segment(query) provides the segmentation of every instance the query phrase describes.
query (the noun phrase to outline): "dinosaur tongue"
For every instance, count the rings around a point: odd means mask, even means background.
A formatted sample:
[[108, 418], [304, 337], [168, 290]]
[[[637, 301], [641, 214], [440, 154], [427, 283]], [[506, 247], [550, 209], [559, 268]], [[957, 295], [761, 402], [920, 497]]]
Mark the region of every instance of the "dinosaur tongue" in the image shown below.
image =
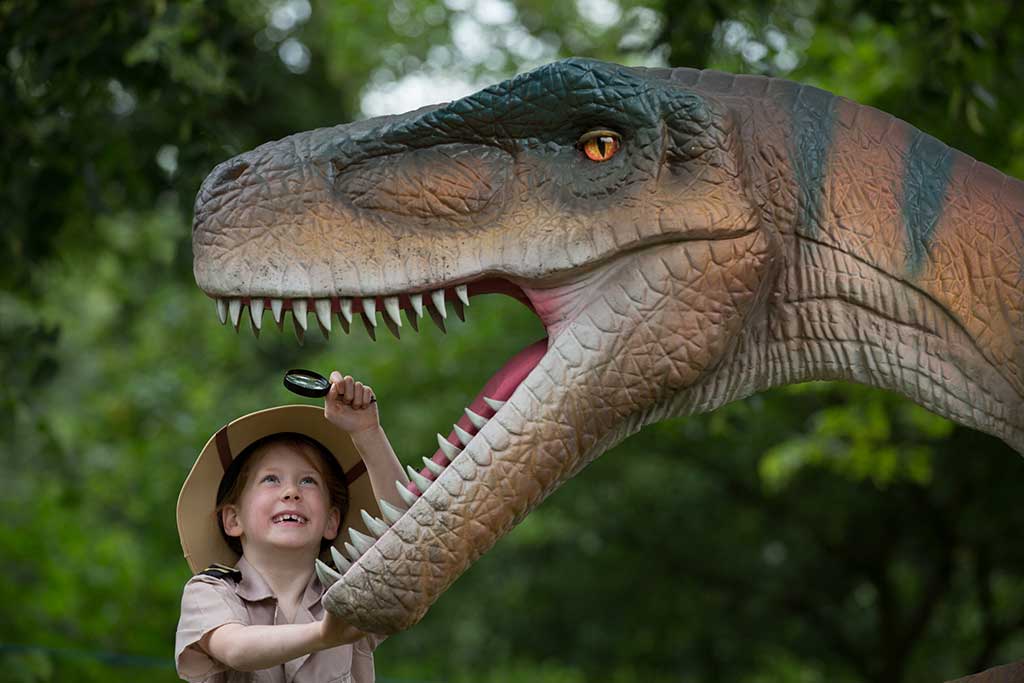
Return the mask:
[[487, 382], [469, 407], [475, 412], [484, 414], [476, 409], [490, 408], [483, 400], [485, 396], [494, 400], [505, 401], [509, 398], [518, 386], [539, 362], [548, 349], [548, 339], [546, 337], [526, 347], [514, 356], [496, 373]]
[[[548, 345], [548, 338], [544, 338], [524, 348], [504, 364], [502, 368], [492, 376], [469, 405], [468, 409], [477, 415], [487, 419], [493, 416], [496, 411], [482, 399], [486, 397], [495, 401], [506, 401], [534, 367], [538, 364], [546, 352]], [[463, 414], [456, 423], [458, 427], [471, 434], [475, 433], [478, 429], [467, 414]], [[450, 461], [439, 447], [431, 459], [446, 466]], [[447, 436], [448, 442], [462, 449], [462, 443], [454, 429]], [[424, 470], [423, 474], [432, 480], [433, 476]]]

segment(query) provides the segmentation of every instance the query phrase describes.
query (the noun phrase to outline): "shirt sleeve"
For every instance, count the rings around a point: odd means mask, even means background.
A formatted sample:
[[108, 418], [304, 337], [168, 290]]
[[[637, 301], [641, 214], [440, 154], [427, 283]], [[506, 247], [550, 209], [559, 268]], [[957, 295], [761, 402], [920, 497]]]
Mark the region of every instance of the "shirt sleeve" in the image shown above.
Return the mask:
[[212, 630], [229, 623], [250, 624], [248, 613], [235, 592], [232, 584], [225, 580], [199, 575], [189, 580], [183, 591], [180, 616], [175, 639], [175, 659], [177, 671], [180, 677], [192, 683], [204, 683], [227, 668], [198, 646], [199, 641]]

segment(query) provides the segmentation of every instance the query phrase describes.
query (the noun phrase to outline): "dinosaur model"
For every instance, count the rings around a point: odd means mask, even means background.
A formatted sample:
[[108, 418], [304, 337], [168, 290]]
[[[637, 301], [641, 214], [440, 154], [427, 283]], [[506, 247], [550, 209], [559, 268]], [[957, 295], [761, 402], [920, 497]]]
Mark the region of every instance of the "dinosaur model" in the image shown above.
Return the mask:
[[381, 321], [396, 335], [428, 313], [442, 328], [450, 307], [461, 316], [473, 296], [497, 292], [519, 299], [539, 316], [549, 336], [522, 351], [492, 376], [404, 494], [409, 509], [381, 506], [381, 519], [365, 513], [366, 533], [353, 532], [349, 555], [327, 574], [326, 608], [366, 631], [387, 635], [412, 626], [459, 575], [555, 489], [608, 449], [646, 425], [666, 418], [702, 412], [777, 385], [820, 379], [850, 380], [899, 392], [933, 412], [997, 436], [1024, 453], [1024, 184], [982, 164], [888, 114], [808, 86], [780, 79], [684, 69], [628, 68], [592, 60], [572, 59], [549, 64], [449, 104], [291, 135], [217, 165], [198, 191], [193, 229], [194, 273], [198, 284], [236, 328], [246, 305], [257, 333], [268, 306], [279, 325], [288, 309], [301, 335], [311, 312], [325, 332], [361, 317], [372, 335]]

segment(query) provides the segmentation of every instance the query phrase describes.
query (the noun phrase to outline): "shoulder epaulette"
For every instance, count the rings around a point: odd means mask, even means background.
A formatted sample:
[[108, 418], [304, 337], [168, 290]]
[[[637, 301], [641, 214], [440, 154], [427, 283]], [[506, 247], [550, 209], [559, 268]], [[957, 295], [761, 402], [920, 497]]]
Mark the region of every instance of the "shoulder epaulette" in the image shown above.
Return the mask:
[[237, 568], [217, 563], [211, 565], [199, 573], [201, 575], [211, 576], [215, 578], [236, 581], [240, 581], [242, 577], [241, 571]]

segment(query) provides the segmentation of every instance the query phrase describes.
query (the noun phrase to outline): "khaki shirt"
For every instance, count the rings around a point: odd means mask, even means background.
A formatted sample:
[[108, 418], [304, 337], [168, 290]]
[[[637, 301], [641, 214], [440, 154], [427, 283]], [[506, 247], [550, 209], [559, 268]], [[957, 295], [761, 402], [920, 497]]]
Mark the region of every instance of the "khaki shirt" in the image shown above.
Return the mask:
[[[373, 651], [384, 637], [370, 635], [357, 642], [306, 655], [272, 668], [251, 672], [241, 672], [228, 669], [196, 644], [214, 628], [231, 623], [247, 625], [274, 625], [287, 623], [277, 609], [277, 600], [263, 577], [242, 557], [236, 566], [242, 573], [242, 580], [223, 579], [201, 574], [192, 577], [185, 585], [175, 644], [175, 656], [178, 675], [192, 683], [356, 683], [372, 683], [374, 679]], [[320, 601], [324, 590], [314, 572], [296, 612], [294, 623], [307, 623], [323, 619], [324, 611]]]

